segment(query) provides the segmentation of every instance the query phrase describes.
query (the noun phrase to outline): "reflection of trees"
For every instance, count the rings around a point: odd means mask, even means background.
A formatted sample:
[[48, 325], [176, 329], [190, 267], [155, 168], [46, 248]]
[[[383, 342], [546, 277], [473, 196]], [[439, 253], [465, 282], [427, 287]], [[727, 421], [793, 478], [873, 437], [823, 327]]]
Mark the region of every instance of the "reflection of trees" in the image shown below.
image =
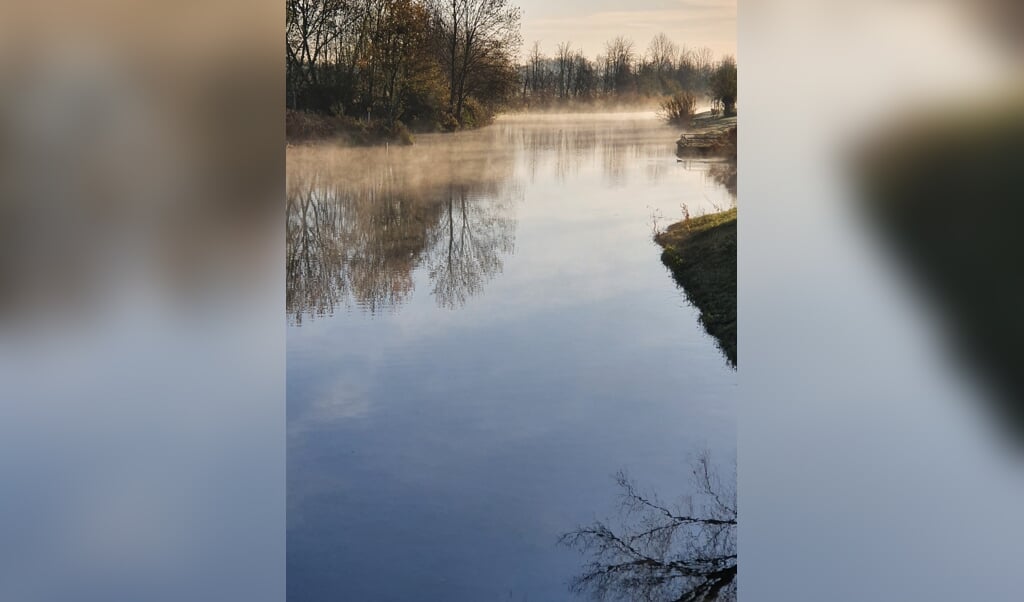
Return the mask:
[[414, 288], [413, 272], [426, 262], [439, 306], [456, 307], [481, 290], [487, 279], [502, 270], [502, 254], [512, 252], [514, 233], [512, 193], [516, 188], [508, 184], [510, 162], [460, 165], [459, 157], [451, 157], [452, 165], [439, 165], [435, 154], [433, 163], [375, 157], [362, 163], [303, 161], [289, 169], [287, 209], [287, 309], [294, 322], [301, 323], [303, 317], [330, 314], [336, 307], [353, 305], [372, 313], [397, 307], [407, 300]]
[[724, 162], [712, 163], [708, 169], [708, 175], [716, 182], [727, 189], [731, 195], [735, 198], [737, 193], [737, 162], [733, 159]]
[[737, 515], [735, 479], [724, 483], [710, 464], [709, 454], [705, 453], [694, 463], [693, 478], [698, 494], [673, 505], [665, 504], [655, 496], [645, 494], [621, 471], [616, 477], [622, 492], [622, 524], [614, 529], [600, 521], [561, 536], [561, 543], [590, 555], [590, 560], [582, 573], [573, 579], [571, 589], [577, 593], [589, 593], [599, 600], [631, 600], [691, 602], [734, 601], [736, 597], [735, 579], [737, 572], [736, 535]]
[[428, 257], [428, 267], [435, 297], [439, 305], [452, 308], [463, 305], [468, 297], [479, 292], [486, 280], [502, 270], [502, 255], [512, 253], [514, 246], [514, 222], [510, 217], [509, 207], [500, 201], [500, 195], [489, 194], [482, 198], [472, 199], [466, 187], [449, 187], [448, 200], [442, 203], [442, 213], [438, 226], [433, 232], [432, 247]]
[[375, 312], [392, 309], [407, 301], [413, 291], [415, 270], [426, 269], [436, 301], [442, 308], [462, 305], [502, 269], [502, 256], [512, 252], [515, 227], [512, 198], [521, 192], [514, 177], [517, 157], [529, 176], [543, 166], [552, 165], [559, 180], [596, 165], [609, 185], [624, 184], [633, 163], [648, 160], [647, 177], [656, 182], [675, 164], [665, 161], [665, 145], [657, 140], [666, 130], [657, 121], [597, 119], [540, 120], [501, 125], [457, 137], [428, 139], [408, 148], [335, 149], [326, 146], [293, 148], [288, 151], [287, 259], [287, 308], [295, 323], [308, 316], [329, 314], [340, 305]]
[[[525, 166], [532, 180], [541, 164], [551, 163], [559, 180], [578, 173], [582, 165], [597, 158], [609, 187], [626, 184], [629, 163], [646, 159], [663, 159], [666, 149], [657, 139], [668, 130], [659, 122], [636, 121], [627, 119], [621, 121], [603, 120], [588, 120], [578, 121], [571, 118], [561, 121], [554, 118], [505, 126], [505, 138], [506, 143], [522, 146], [525, 151]], [[669, 164], [662, 161], [653, 163], [654, 167], [646, 172], [649, 178], [656, 182], [667, 173]]]
[[737, 164], [734, 158], [724, 160], [708, 159], [680, 159], [679, 161], [685, 169], [701, 172], [705, 178], [705, 183], [709, 180], [715, 184], [726, 189], [735, 202], [737, 194]]
[[340, 222], [334, 207], [316, 194], [311, 185], [293, 186], [289, 180], [287, 203], [286, 234], [286, 269], [287, 273], [286, 294], [286, 307], [299, 323], [304, 313], [322, 315], [332, 310], [347, 294], [348, 284], [343, 272], [331, 268], [344, 262], [344, 248], [339, 234]]
[[583, 162], [599, 145], [599, 131], [594, 125], [582, 126], [570, 123], [555, 125], [541, 123], [535, 124], [522, 124], [506, 128], [506, 139], [509, 144], [519, 146], [525, 150], [526, 167], [532, 181], [535, 177], [541, 161], [550, 161], [553, 154], [556, 177], [561, 181], [578, 172]]
[[603, 174], [609, 187], [623, 186], [626, 182], [626, 163], [627, 155], [633, 155], [628, 151], [635, 150], [635, 147], [627, 146], [623, 144], [604, 144], [601, 148]]
[[355, 190], [339, 186], [323, 185], [320, 178], [313, 177], [289, 187], [287, 230], [287, 307], [297, 323], [305, 315], [326, 315], [340, 304], [353, 303], [370, 312], [397, 305], [406, 299], [413, 287], [411, 273], [415, 265], [415, 255], [426, 239], [427, 223], [430, 217], [430, 207], [407, 195], [392, 194], [385, 182]]

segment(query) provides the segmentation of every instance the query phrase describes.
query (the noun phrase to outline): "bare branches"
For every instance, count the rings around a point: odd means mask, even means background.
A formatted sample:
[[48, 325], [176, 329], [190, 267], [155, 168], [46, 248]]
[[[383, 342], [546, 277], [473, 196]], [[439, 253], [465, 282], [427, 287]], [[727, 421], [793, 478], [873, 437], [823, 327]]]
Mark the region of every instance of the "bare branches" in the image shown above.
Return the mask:
[[679, 52], [678, 46], [664, 33], [658, 33], [651, 41], [648, 48], [647, 59], [659, 74], [669, 71], [673, 68], [675, 60]]
[[[536, 42], [520, 66], [520, 100], [523, 107], [565, 105], [574, 100], [589, 102], [606, 100], [626, 103], [658, 98], [674, 102], [681, 117], [672, 121], [685, 125], [700, 99], [710, 94], [710, 86], [719, 64], [709, 48], [690, 49], [680, 46], [663, 33], [656, 34], [643, 51], [628, 37], [618, 36], [606, 41], [601, 54], [591, 61], [568, 42], [558, 43], [553, 56], [545, 56]], [[682, 101], [693, 97], [692, 107]]]
[[559, 539], [559, 543], [588, 555], [590, 559], [580, 574], [571, 581], [570, 588], [574, 593], [589, 593], [597, 600], [634, 600], [691, 602], [735, 601], [735, 579], [737, 568], [735, 487], [724, 484], [711, 463], [709, 455], [704, 452], [694, 462], [692, 474], [695, 493], [673, 505], [661, 501], [656, 495], [642, 492], [624, 471], [616, 474], [615, 479], [621, 491], [620, 525], [614, 529], [604, 522], [598, 521], [565, 534]]
[[659, 116], [671, 125], [688, 126], [696, 111], [697, 98], [692, 92], [686, 91], [681, 91], [667, 98], [660, 103]]
[[512, 88], [511, 68], [501, 69], [504, 64], [511, 65], [513, 51], [518, 49], [522, 41], [520, 31], [521, 10], [506, 0], [429, 0], [438, 38], [438, 46], [441, 62], [446, 67], [449, 92], [449, 110], [461, 124], [463, 117], [463, 110], [468, 98], [485, 90], [496, 90], [495, 79], [508, 81], [508, 89]]

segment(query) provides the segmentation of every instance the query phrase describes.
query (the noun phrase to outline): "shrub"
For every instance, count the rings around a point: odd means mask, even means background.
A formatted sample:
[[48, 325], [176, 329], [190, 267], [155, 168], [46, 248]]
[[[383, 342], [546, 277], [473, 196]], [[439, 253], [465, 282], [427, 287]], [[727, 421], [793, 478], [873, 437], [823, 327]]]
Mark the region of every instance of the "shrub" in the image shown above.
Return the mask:
[[489, 109], [482, 103], [474, 97], [468, 97], [463, 103], [462, 125], [467, 128], [473, 128], [482, 127], [491, 123], [493, 119], [493, 115]]
[[335, 134], [336, 129], [331, 120], [320, 115], [303, 111], [287, 110], [285, 123], [286, 137], [290, 140], [305, 140], [329, 137]]
[[392, 141], [404, 145], [413, 145], [413, 137], [409, 128], [403, 123], [396, 120], [393, 124], [389, 125], [382, 123], [376, 135], [377, 139], [382, 139], [386, 141]]
[[695, 95], [688, 91], [682, 91], [676, 93], [662, 101], [660, 105], [660, 115], [667, 123], [675, 125], [687, 125], [695, 113], [697, 99]]
[[451, 132], [457, 130], [459, 127], [459, 122], [451, 112], [446, 111], [441, 114], [438, 125], [441, 131]]

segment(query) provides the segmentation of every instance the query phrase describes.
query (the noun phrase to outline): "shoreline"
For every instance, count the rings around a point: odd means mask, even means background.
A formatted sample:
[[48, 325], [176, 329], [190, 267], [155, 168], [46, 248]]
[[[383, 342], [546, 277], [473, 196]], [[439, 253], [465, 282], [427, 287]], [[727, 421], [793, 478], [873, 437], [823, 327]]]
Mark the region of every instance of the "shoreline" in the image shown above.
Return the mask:
[[454, 129], [437, 128], [431, 129], [413, 129], [400, 122], [390, 126], [383, 120], [367, 120], [344, 116], [332, 116], [290, 109], [286, 110], [285, 142], [287, 146], [327, 143], [356, 147], [381, 146], [388, 144], [413, 145], [418, 134], [455, 133], [474, 130], [503, 121], [513, 121], [527, 119], [546, 120], [577, 119], [575, 120], [633, 118], [640, 117], [658, 119], [656, 110], [646, 106], [617, 105], [598, 109], [594, 107], [582, 106], [577, 110], [533, 110], [509, 109], [488, 116], [486, 120]]
[[685, 219], [675, 223], [653, 237], [663, 249], [661, 259], [689, 300], [699, 311], [701, 323], [714, 340], [733, 368], [737, 366], [736, 339], [736, 240], [737, 208]]

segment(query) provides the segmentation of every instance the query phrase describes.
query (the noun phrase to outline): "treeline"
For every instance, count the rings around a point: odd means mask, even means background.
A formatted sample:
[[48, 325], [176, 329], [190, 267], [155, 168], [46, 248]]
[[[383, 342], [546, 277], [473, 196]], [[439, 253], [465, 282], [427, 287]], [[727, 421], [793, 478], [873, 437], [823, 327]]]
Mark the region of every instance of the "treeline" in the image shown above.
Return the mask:
[[619, 103], [669, 96], [683, 91], [712, 98], [726, 113], [735, 109], [735, 61], [730, 57], [716, 61], [710, 49], [682, 49], [662, 33], [654, 38], [645, 52], [637, 52], [632, 41], [620, 36], [607, 43], [603, 54], [592, 61], [568, 43], [560, 44], [555, 57], [544, 56], [536, 43], [524, 64], [519, 64], [521, 11], [508, 0], [286, 0], [286, 96], [289, 136], [329, 135], [340, 130], [357, 133], [356, 139], [408, 137], [408, 131], [450, 130], [486, 124], [497, 110], [507, 107], [530, 108], [609, 101]]
[[554, 56], [545, 56], [535, 42], [524, 65], [520, 66], [520, 83], [515, 100], [517, 106], [525, 108], [548, 108], [563, 105], [609, 101], [615, 103], [626, 103], [671, 96], [684, 92], [709, 98], [717, 111], [735, 113], [736, 97], [736, 61], [731, 55], [716, 60], [712, 51], [706, 47], [691, 49], [679, 46], [662, 32], [652, 39], [645, 52], [637, 51], [633, 40], [620, 36], [606, 43], [603, 54], [591, 60], [568, 42], [559, 44]]
[[509, 99], [517, 87], [516, 55], [521, 47], [520, 10], [505, 0], [287, 0], [286, 21], [287, 70], [286, 101], [289, 109], [419, 130], [453, 129], [485, 123], [496, 109]]

